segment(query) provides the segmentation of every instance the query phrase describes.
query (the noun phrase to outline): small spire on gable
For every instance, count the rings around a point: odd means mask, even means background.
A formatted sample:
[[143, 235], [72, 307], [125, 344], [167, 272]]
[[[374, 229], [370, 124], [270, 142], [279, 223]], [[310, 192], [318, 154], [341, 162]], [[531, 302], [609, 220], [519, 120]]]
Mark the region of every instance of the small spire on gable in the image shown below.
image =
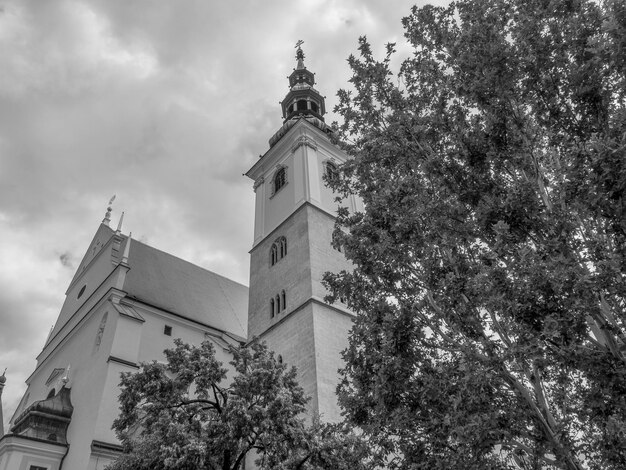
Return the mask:
[[121, 233], [122, 226], [123, 222], [124, 215], [124, 211], [123, 211], [120, 217], [116, 231], [117, 234]]
[[130, 232], [127, 238], [127, 240], [126, 244], [124, 248], [124, 252], [122, 258], [122, 263], [128, 263], [130, 249], [130, 245], [132, 237], [132, 232]]

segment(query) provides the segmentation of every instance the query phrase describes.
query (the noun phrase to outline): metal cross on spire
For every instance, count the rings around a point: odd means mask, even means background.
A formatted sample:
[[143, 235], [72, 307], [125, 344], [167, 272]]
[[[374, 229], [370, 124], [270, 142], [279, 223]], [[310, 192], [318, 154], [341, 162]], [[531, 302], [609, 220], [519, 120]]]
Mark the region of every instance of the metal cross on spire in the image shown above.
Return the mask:
[[296, 54], [296, 58], [298, 62], [297, 66], [298, 70], [304, 68], [303, 60], [304, 58], [304, 54], [302, 50], [301, 45], [305, 42], [302, 40], [298, 40], [295, 47], [297, 48]]

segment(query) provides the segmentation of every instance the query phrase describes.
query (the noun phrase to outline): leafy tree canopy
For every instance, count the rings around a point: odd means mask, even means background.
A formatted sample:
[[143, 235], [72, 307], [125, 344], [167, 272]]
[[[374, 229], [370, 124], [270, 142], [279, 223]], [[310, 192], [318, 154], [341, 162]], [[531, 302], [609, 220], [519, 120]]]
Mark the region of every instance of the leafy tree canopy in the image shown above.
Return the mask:
[[155, 362], [143, 364], [139, 372], [123, 374], [121, 382], [120, 407], [121, 413], [113, 425], [126, 451], [109, 469], [114, 470], [192, 470], [242, 470], [247, 455], [256, 456], [256, 463], [260, 469], [292, 470], [345, 469], [365, 470], [372, 461], [362, 439], [336, 425], [322, 424], [317, 421], [307, 428], [303, 414], [308, 400], [296, 380], [296, 370], [276, 361], [263, 343], [255, 343], [247, 347], [232, 348], [232, 377], [227, 377], [227, 371], [215, 357], [214, 347], [209, 340], [195, 347], [175, 339], [175, 347], [165, 351], [166, 365]]
[[339, 395], [351, 423], [361, 427], [372, 442], [386, 452], [390, 469], [624, 469], [626, 463], [626, 4], [617, 0], [467, 0], [444, 7], [414, 7], [403, 23], [411, 55], [392, 73], [393, 43], [382, 60], [375, 59], [367, 39], [360, 39], [360, 56], [350, 58], [352, 91], [340, 91], [341, 136], [353, 158], [341, 168], [341, 177], [329, 182], [337, 191], [362, 197], [366, 211], [352, 215], [341, 209], [335, 239], [355, 265], [354, 271], [325, 275], [333, 298], [345, 297], [356, 314]]

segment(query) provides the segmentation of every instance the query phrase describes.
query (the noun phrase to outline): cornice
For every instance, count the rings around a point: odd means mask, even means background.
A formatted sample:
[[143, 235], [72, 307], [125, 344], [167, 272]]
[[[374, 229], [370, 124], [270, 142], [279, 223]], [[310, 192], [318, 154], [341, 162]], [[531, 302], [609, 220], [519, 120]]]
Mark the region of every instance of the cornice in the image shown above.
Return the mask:
[[357, 316], [353, 312], [344, 307], [326, 303], [324, 300], [316, 296], [311, 296], [290, 311], [284, 314], [282, 318], [271, 325], [267, 328], [258, 336], [248, 339], [248, 344], [254, 343], [257, 340], [276, 328], [288, 319], [309, 305], [315, 304], [333, 311], [341, 315], [353, 319]]
[[323, 208], [309, 201], [303, 201], [283, 220], [273, 229], [266, 235], [253, 244], [253, 247], [249, 251], [250, 254], [260, 245], [266, 240], [274, 235], [281, 230], [283, 226], [305, 207], [309, 206], [309, 207], [313, 208], [333, 220], [336, 220], [336, 215], [329, 212]]
[[261, 177], [255, 180], [253, 186], [253, 190], [256, 191], [258, 187], [262, 185], [265, 181], [265, 179], [262, 175]]
[[[306, 136], [315, 146], [316, 150], [323, 149], [328, 153], [340, 155], [345, 155], [345, 153], [331, 142], [326, 134], [305, 119], [299, 119], [275, 145], [267, 150], [244, 175], [254, 180], [256, 180], [272, 167], [276, 164], [273, 157], [277, 155], [282, 156], [289, 154], [292, 147], [297, 144], [296, 140]], [[303, 145], [304, 141], [298, 144], [298, 146]], [[346, 154], [345, 158], [348, 158]]]
[[165, 318], [170, 318], [174, 317], [180, 322], [189, 327], [193, 326], [205, 334], [211, 332], [217, 336], [223, 335], [228, 337], [235, 341], [240, 343], [245, 341], [245, 338], [228, 331], [223, 330], [202, 322], [192, 319], [180, 314], [149, 303], [142, 299], [137, 297], [135, 297], [130, 294], [123, 298], [123, 303], [136, 309], [141, 313], [141, 311]]
[[302, 146], [307, 146], [313, 149], [313, 150], [317, 150], [318, 146], [316, 142], [307, 135], [303, 135], [299, 137], [298, 137], [294, 143], [291, 147], [291, 153], [295, 153], [297, 149], [301, 147]]

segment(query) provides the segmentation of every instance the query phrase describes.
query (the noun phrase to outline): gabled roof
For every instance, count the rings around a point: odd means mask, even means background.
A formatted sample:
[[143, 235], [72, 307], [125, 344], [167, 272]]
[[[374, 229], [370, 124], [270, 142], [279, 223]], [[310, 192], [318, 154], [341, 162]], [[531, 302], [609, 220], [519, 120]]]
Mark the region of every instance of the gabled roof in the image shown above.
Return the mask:
[[248, 287], [157, 249], [131, 239], [128, 263], [131, 269], [127, 272], [124, 288], [129, 297], [189, 319], [238, 336], [242, 339], [247, 338]]

